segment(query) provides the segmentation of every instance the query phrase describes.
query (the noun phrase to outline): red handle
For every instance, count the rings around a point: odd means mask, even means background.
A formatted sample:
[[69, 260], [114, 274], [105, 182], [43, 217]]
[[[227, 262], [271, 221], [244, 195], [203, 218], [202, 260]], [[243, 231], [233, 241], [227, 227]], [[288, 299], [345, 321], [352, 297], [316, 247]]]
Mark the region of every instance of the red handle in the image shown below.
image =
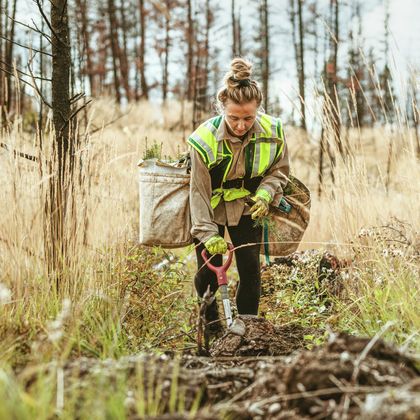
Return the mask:
[[230, 243], [228, 243], [229, 255], [227, 262], [223, 265], [219, 267], [217, 267], [208, 262], [206, 255], [206, 249], [204, 248], [201, 254], [208, 267], [214, 272], [216, 273], [218, 281], [219, 286], [223, 284], [227, 285], [227, 276], [226, 272], [229, 267], [230, 267], [232, 260], [234, 246]]

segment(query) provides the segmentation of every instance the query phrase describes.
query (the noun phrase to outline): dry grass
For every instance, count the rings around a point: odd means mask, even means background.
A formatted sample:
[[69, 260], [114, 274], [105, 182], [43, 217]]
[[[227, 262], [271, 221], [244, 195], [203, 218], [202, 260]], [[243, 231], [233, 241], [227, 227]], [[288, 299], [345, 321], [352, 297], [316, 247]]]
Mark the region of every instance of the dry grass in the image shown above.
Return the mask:
[[[15, 350], [43, 359], [88, 353], [103, 357], [116, 356], [132, 351], [134, 344], [127, 342], [127, 334], [135, 336], [135, 347], [150, 345], [156, 337], [176, 347], [183, 339], [171, 341], [170, 322], [187, 329], [192, 327], [180, 308], [193, 309], [186, 297], [192, 292], [191, 270], [182, 272], [183, 256], [180, 261], [173, 256], [161, 274], [150, 263], [148, 254], [139, 254], [133, 262], [131, 253], [138, 235], [138, 189], [136, 163], [142, 156], [145, 137], [162, 143], [163, 154], [174, 155], [186, 148], [185, 140], [191, 131], [191, 104], [171, 103], [164, 107], [146, 102], [127, 106], [127, 110], [121, 110], [108, 98], [96, 100], [81, 122], [80, 131], [97, 132], [81, 137], [75, 174], [81, 174], [74, 184], [75, 210], [66, 229], [70, 253], [58, 288], [54, 276], [46, 267], [44, 254], [45, 234], [44, 220], [46, 173], [45, 166], [23, 159], [15, 159], [12, 153], [0, 148], [0, 213], [0, 317], [2, 321], [0, 359], [9, 362], [17, 358]], [[312, 191], [311, 223], [302, 241], [301, 249], [326, 249], [340, 257], [353, 258], [357, 250], [359, 271], [350, 273], [348, 283], [353, 292], [352, 309], [341, 323], [352, 330], [362, 329], [360, 319], [368, 318], [373, 305], [360, 307], [363, 297], [376, 291], [372, 278], [376, 276], [387, 279], [388, 293], [376, 305], [390, 306], [388, 298], [396, 286], [406, 280], [413, 283], [411, 290], [398, 305], [417, 308], [417, 285], [407, 270], [394, 282], [395, 264], [411, 269], [418, 264], [413, 260], [407, 265], [407, 253], [411, 255], [412, 246], [389, 266], [382, 253], [383, 242], [366, 244], [357, 237], [361, 227], [385, 225], [393, 217], [407, 222], [414, 230], [407, 234], [412, 241], [420, 224], [418, 184], [420, 164], [416, 155], [417, 146], [414, 131], [404, 124], [372, 129], [351, 129], [341, 134], [348, 153], [341, 159], [334, 142], [330, 118], [324, 115], [322, 119], [330, 149], [336, 158], [332, 183], [330, 164], [325, 163], [323, 193], [318, 194], [318, 169], [319, 133], [307, 134], [292, 127], [285, 127], [289, 146], [293, 174], [306, 183]], [[1, 129], [1, 141], [18, 150], [38, 156], [40, 151], [34, 135], [23, 132], [19, 117], [15, 123]], [[50, 322], [62, 313], [63, 299], [71, 300], [71, 314], [66, 321], [66, 333], [56, 342], [49, 340], [50, 347], [39, 344], [52, 334]], [[420, 329], [420, 321], [411, 315], [404, 319], [404, 309], [399, 314], [405, 323], [396, 330], [394, 338], [399, 341]], [[137, 285], [148, 280], [152, 291], [126, 289], [133, 280], [130, 264], [136, 267], [136, 273], [157, 271], [138, 280]], [[49, 157], [51, 136], [48, 131], [44, 136], [44, 160]], [[134, 331], [136, 321], [147, 325], [138, 334]], [[373, 261], [379, 265], [376, 273], [367, 271]], [[172, 290], [177, 290], [176, 301], [166, 299]], [[101, 128], [122, 113], [126, 113], [112, 125]], [[374, 334], [378, 325], [363, 331]], [[162, 263], [166, 257], [155, 255], [156, 261]], [[28, 343], [28, 348], [22, 348], [21, 342]], [[154, 285], [163, 281], [164, 285], [159, 288]], [[392, 142], [392, 155], [389, 159], [389, 149]]]

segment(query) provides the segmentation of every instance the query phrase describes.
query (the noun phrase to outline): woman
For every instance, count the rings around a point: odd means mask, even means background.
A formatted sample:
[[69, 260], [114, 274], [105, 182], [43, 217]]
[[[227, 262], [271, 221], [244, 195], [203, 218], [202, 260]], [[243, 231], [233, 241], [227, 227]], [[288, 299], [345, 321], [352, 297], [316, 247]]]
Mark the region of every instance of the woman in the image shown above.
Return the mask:
[[[224, 237], [226, 227], [234, 247], [250, 243], [258, 244], [240, 248], [235, 251], [235, 255], [240, 279], [236, 297], [236, 301], [239, 315], [243, 317], [257, 317], [260, 296], [261, 280], [259, 251], [262, 240], [262, 227], [254, 227], [255, 219], [267, 216], [270, 204], [279, 206], [289, 173], [288, 152], [280, 120], [259, 112], [263, 99], [263, 94], [257, 83], [251, 79], [252, 62], [245, 57], [233, 59], [230, 65], [231, 70], [225, 75], [223, 88], [216, 94], [220, 115], [205, 122], [191, 135], [187, 142], [191, 147], [191, 162], [192, 168], [190, 194], [190, 201], [193, 227], [192, 234], [195, 239], [198, 268], [194, 281], [198, 295], [202, 298], [209, 284], [213, 294], [218, 288], [217, 276], [204, 263], [201, 253], [205, 247], [210, 254], [220, 254], [213, 258], [212, 265], [222, 265], [222, 256], [227, 250], [227, 244]], [[207, 321], [216, 320], [220, 318], [216, 299], [205, 313]], [[245, 205], [245, 197], [250, 195], [255, 202], [252, 209]], [[214, 334], [222, 330], [222, 324], [217, 322], [212, 324]]]

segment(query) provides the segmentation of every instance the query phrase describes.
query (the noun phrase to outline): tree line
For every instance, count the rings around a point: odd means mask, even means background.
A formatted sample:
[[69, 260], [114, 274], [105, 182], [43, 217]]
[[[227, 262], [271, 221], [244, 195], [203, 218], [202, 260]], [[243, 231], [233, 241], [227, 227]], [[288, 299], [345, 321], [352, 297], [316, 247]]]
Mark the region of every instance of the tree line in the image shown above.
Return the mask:
[[[339, 0], [321, 2], [314, 0], [285, 0], [279, 3], [272, 0], [251, 0], [245, 4], [237, 0], [232, 0], [226, 5], [220, 0], [70, 0], [67, 5], [71, 61], [70, 66], [70, 92], [75, 95], [79, 89], [93, 98], [106, 94], [114, 97], [117, 103], [157, 98], [165, 102], [169, 96], [193, 101], [200, 110], [208, 110], [209, 97], [217, 91], [225, 64], [231, 56], [245, 54], [255, 61], [257, 72], [255, 78], [261, 82], [265, 98], [264, 107], [269, 112], [279, 112], [278, 97], [274, 81], [283, 77], [282, 72], [290, 70], [279, 56], [279, 44], [291, 41], [293, 47], [285, 58], [290, 62], [294, 61], [298, 101], [299, 116], [293, 118], [304, 130], [307, 126], [306, 103], [308, 97], [308, 84], [312, 85], [312, 77], [318, 90], [329, 94], [338, 126], [338, 112], [340, 108], [348, 114], [344, 100], [354, 95], [356, 104], [352, 116], [360, 126], [373, 125], [375, 121], [366, 104], [368, 101], [378, 118], [385, 118], [383, 109], [391, 106], [389, 55], [389, 0], [383, 5], [386, 10], [383, 35], [377, 42], [378, 47], [364, 51], [362, 1], [355, 0], [349, 4]], [[43, 35], [47, 29], [44, 19], [38, 27], [30, 15], [19, 19], [19, 7], [23, 5], [23, 0], [0, 0], [0, 70], [0, 99], [2, 110], [12, 111], [16, 98], [13, 80], [14, 67], [19, 74], [27, 73], [28, 54], [34, 54], [40, 90], [51, 96], [50, 86], [43, 82], [51, 72], [50, 45]], [[31, 32], [32, 51], [22, 51], [20, 39], [28, 39], [27, 32]], [[382, 63], [380, 68], [373, 68], [378, 61]], [[43, 6], [47, 11], [50, 6], [42, 1]], [[351, 115], [344, 122], [351, 125]], [[21, 90], [29, 92], [27, 86], [21, 86]], [[347, 49], [344, 59], [343, 48]]]
[[[43, 159], [15, 151], [15, 155], [39, 162], [41, 176], [50, 174], [49, 186], [46, 190], [46, 234], [50, 239], [46, 257], [55, 270], [61, 266], [71, 241], [66, 243], [64, 231], [65, 218], [76, 213], [74, 198], [71, 193], [74, 179], [75, 151], [80, 147], [76, 119], [89, 103], [88, 99], [110, 94], [119, 103], [160, 98], [164, 103], [171, 97], [194, 102], [192, 122], [195, 127], [208, 116], [212, 96], [220, 85], [224, 65], [232, 56], [245, 54], [254, 60], [256, 70], [255, 79], [261, 82], [265, 98], [264, 107], [268, 113], [281, 114], [275, 81], [288, 71], [288, 63], [293, 62], [296, 76], [296, 115], [289, 119], [289, 123], [299, 125], [305, 133], [308, 125], [308, 102], [311, 95], [321, 103], [321, 134], [319, 144], [319, 193], [323, 184], [325, 161], [330, 166], [333, 183], [336, 153], [329, 148], [334, 143], [341, 156], [351, 155], [350, 144], [345, 140], [351, 127], [373, 126], [379, 122], [393, 123], [401, 112], [415, 125], [419, 155], [420, 145], [417, 132], [418, 116], [415, 86], [408, 83], [413, 95], [396, 105], [391, 70], [388, 65], [389, 47], [389, 0], [385, 1], [384, 37], [376, 43], [381, 47], [364, 50], [362, 3], [358, 0], [346, 5], [342, 0], [319, 1], [315, 0], [249, 0], [245, 11], [243, 2], [232, 0], [226, 5], [219, 0], [34, 0], [35, 10], [18, 14], [24, 0], [0, 0], [0, 120], [2, 125], [12, 122], [16, 114], [24, 114], [28, 96], [35, 95], [38, 100], [38, 119], [34, 122], [41, 157], [43, 149], [43, 133], [46, 111], [51, 112], [55, 133], [51, 155]], [[285, 56], [279, 56], [278, 46], [285, 38], [293, 45]], [[324, 139], [332, 133], [333, 141]]]

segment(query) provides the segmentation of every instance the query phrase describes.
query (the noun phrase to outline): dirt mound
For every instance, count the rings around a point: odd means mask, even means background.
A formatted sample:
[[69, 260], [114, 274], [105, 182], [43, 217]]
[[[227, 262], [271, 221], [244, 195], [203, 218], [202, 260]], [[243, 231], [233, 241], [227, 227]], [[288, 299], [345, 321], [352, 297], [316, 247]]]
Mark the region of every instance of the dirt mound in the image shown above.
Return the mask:
[[[286, 370], [284, 377], [285, 390], [287, 394], [302, 394], [302, 398], [298, 400], [291, 400], [288, 404], [289, 408], [299, 407], [300, 414], [313, 414], [332, 411], [334, 407], [344, 403], [344, 399], [347, 399], [347, 410], [349, 415], [360, 412], [360, 407], [361, 396], [354, 397], [347, 389], [359, 390], [363, 396], [365, 392], [378, 392], [378, 387], [400, 387], [418, 377], [418, 373], [411, 361], [400, 353], [398, 349], [391, 345], [379, 340], [372, 345], [373, 341], [367, 338], [350, 336], [344, 333], [340, 333], [332, 338], [328, 344], [313, 351], [300, 353], [290, 368]], [[372, 347], [370, 351], [364, 349]]]
[[242, 323], [241, 327], [236, 330], [232, 328], [221, 338], [214, 342], [211, 347], [210, 352], [213, 357], [228, 356], [271, 356], [290, 355], [294, 350], [304, 347], [308, 342], [303, 338], [308, 335], [315, 336], [319, 336], [323, 334], [323, 330], [318, 330], [311, 328], [301, 326], [295, 323], [283, 326], [277, 326], [262, 318], [250, 318], [242, 320], [235, 320], [235, 324]]

